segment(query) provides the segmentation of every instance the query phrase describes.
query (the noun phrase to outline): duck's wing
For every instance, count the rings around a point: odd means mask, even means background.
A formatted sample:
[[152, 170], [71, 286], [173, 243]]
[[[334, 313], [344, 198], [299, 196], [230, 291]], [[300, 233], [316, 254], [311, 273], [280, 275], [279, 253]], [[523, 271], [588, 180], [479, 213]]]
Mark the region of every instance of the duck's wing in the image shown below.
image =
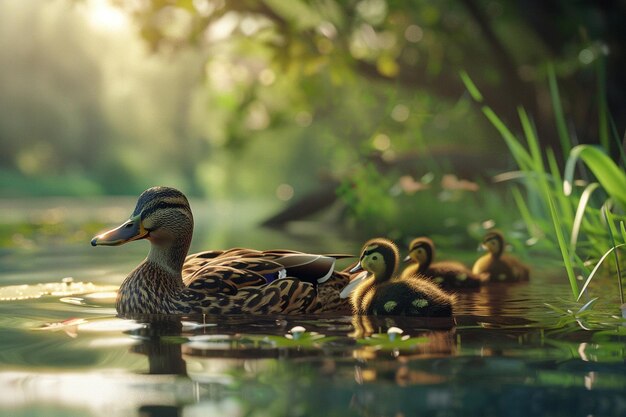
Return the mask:
[[235, 294], [215, 293], [207, 293], [204, 288], [196, 288], [192, 285], [183, 290], [178, 309], [184, 313], [231, 314], [299, 314], [317, 311], [320, 306], [314, 286], [296, 279], [285, 278], [260, 287], [248, 287], [237, 290]]
[[229, 257], [253, 257], [262, 256], [262, 252], [257, 250], [242, 248], [233, 248], [226, 250], [214, 250], [198, 252], [187, 256], [184, 264], [196, 262], [219, 262], [221, 259]]
[[278, 250], [276, 251], [263, 251], [264, 258], [280, 264], [285, 268], [286, 276], [296, 278], [302, 281], [311, 283], [315, 285], [324, 283], [333, 275], [336, 259], [330, 256]]
[[226, 251], [220, 250], [214, 250], [210, 251], [205, 251], [192, 254], [188, 255], [185, 260], [185, 263], [190, 262], [195, 259], [213, 259], [223, 254]]
[[[205, 295], [188, 295], [194, 299], [201, 300], [203, 296], [217, 297], [221, 294], [231, 297], [228, 301], [222, 297], [223, 308], [229, 311], [256, 312], [277, 312], [287, 314], [295, 312], [350, 310], [348, 299], [339, 297], [341, 290], [349, 283], [350, 274], [334, 270], [336, 258], [332, 256], [305, 253], [287, 250], [277, 250], [259, 251], [240, 248], [223, 251], [204, 252], [188, 257], [183, 269], [183, 280], [189, 291], [205, 292]], [[346, 258], [352, 255], [336, 254], [337, 258]], [[234, 302], [232, 297], [235, 293], [239, 302]]]
[[307, 253], [298, 251], [281, 249], [274, 249], [272, 250], [266, 250], [262, 252], [263, 254], [280, 255], [289, 255], [294, 254], [301, 255], [322, 256], [329, 257], [337, 259], [343, 259], [354, 258], [358, 256], [352, 254], [334, 253], [336, 254], [330, 253], [325, 253], [318, 255], [309, 254]]
[[188, 286], [193, 282], [206, 277], [210, 278], [222, 275], [223, 279], [229, 280], [237, 288], [267, 284], [275, 279], [286, 276], [283, 265], [266, 258], [258, 251], [235, 249], [227, 251], [203, 252], [187, 258], [182, 273], [184, 283]]
[[237, 289], [253, 286], [261, 286], [269, 283], [276, 279], [281, 278], [284, 274], [282, 265], [265, 262], [259, 262], [238, 260], [231, 262], [225, 262], [219, 265], [205, 265], [194, 270], [188, 269], [186, 274], [183, 277], [183, 281], [186, 286], [191, 286], [193, 282], [197, 285], [204, 280], [211, 280], [215, 278], [227, 281]]
[[273, 282], [260, 288], [247, 288], [240, 290], [238, 296], [241, 296], [243, 301], [242, 308], [244, 312], [268, 314], [274, 313], [287, 314], [299, 314], [317, 311], [321, 305], [317, 297], [317, 293], [313, 285], [295, 278], [285, 278]]

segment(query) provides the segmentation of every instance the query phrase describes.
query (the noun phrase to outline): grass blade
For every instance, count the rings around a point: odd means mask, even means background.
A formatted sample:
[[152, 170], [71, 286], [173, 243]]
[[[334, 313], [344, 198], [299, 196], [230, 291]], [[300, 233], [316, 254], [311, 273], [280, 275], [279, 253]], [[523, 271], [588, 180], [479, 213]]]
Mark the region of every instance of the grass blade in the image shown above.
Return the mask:
[[526, 137], [531, 156], [534, 163], [534, 171], [541, 173], [545, 173], [544, 165], [538, 139], [537, 138], [535, 130], [531, 123], [527, 113], [522, 107], [518, 107], [518, 114], [521, 122], [525, 137]]
[[572, 291], [575, 297], [579, 297], [578, 285], [572, 264], [571, 257], [568, 252], [568, 247], [562, 230], [557, 211], [551, 196], [547, 193], [546, 197], [548, 202], [553, 223], [557, 239], [564, 263]]
[[557, 82], [553, 64], [548, 64], [548, 78], [552, 104], [557, 126], [557, 130], [563, 155], [567, 155], [571, 149], [571, 141], [568, 132], [565, 120]]
[[476, 102], [482, 103], [484, 99], [482, 95], [479, 90], [470, 77], [467, 72], [463, 70], [459, 74], [461, 79], [465, 85], [466, 88], [472, 97]]
[[590, 308], [590, 307], [600, 298], [596, 297], [590, 300], [581, 307], [576, 314], [577, 315], [584, 312]]
[[619, 165], [623, 169], [626, 162], [626, 153], [624, 147], [626, 143], [626, 131], [623, 138], [620, 138], [615, 122], [612, 116], [609, 114], [610, 121], [611, 131], [613, 137], [620, 154]]
[[586, 187], [581, 196], [576, 212], [572, 228], [571, 236], [570, 241], [570, 252], [574, 252], [577, 244], [578, 238], [586, 207], [592, 194], [595, 190], [599, 188], [599, 184], [595, 182]]
[[520, 168], [525, 171], [533, 171], [533, 161], [530, 155], [519, 142], [518, 140], [491, 108], [483, 106], [482, 110], [487, 118], [499, 132], [507, 145]]
[[512, 187], [511, 192], [514, 200], [517, 206], [521, 216], [526, 225], [527, 230], [530, 236], [534, 237], [538, 237], [537, 228], [534, 220], [518, 187]]
[[573, 189], [573, 183], [574, 171], [577, 160], [581, 159], [593, 173], [598, 181], [610, 196], [626, 207], [626, 175], [603, 151], [596, 147], [589, 145], [579, 145], [573, 148], [567, 161], [564, 174], [563, 189], [566, 196], [570, 195]]
[[[615, 228], [614, 220], [611, 214], [607, 204], [605, 204], [603, 212], [608, 225], [608, 229], [611, 241], [612, 247], [615, 247], [616, 245], [614, 236], [617, 234], [617, 230]], [[622, 278], [620, 265], [619, 260], [618, 251], [615, 249], [614, 254], [617, 273], [618, 286], [621, 304], [624, 304], [624, 296], [622, 286]]]
[[547, 160], [553, 180], [557, 184], [561, 184], [562, 181], [559, 168], [554, 152], [550, 147], [546, 151]]
[[616, 249], [620, 247], [626, 246], [626, 244], [620, 244], [610, 248], [609, 250], [605, 252], [591, 272], [587, 278], [577, 298], [577, 302], [581, 298], [587, 287], [591, 281], [595, 276], [595, 275], [605, 259]]

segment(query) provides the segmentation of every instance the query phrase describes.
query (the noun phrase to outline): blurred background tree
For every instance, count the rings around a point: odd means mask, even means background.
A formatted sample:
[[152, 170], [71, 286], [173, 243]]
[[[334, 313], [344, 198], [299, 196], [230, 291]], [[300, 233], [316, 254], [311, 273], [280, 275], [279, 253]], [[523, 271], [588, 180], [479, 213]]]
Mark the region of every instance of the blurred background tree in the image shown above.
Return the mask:
[[[0, 6], [0, 156], [0, 189], [4, 195], [53, 195], [135, 194], [152, 184], [172, 184], [192, 195], [218, 199], [255, 198], [302, 202], [272, 221], [279, 223], [333, 202], [337, 190], [357, 218], [399, 215], [387, 200], [428, 189], [448, 196], [476, 192], [475, 183], [464, 184], [459, 177], [478, 181], [511, 165], [498, 135], [472, 103], [458, 74], [467, 70], [491, 106], [512, 126], [516, 126], [516, 106], [524, 106], [533, 117], [544, 147], [559, 148], [547, 79], [547, 63], [554, 63], [570, 130], [577, 132], [581, 143], [599, 143], [597, 116], [600, 106], [609, 105], [616, 131], [623, 132], [626, 123], [624, 65], [623, 2], [569, 1], [395, 0], [238, 0], [91, 0], [1, 1]], [[368, 199], [380, 202], [371, 211], [358, 206]]]

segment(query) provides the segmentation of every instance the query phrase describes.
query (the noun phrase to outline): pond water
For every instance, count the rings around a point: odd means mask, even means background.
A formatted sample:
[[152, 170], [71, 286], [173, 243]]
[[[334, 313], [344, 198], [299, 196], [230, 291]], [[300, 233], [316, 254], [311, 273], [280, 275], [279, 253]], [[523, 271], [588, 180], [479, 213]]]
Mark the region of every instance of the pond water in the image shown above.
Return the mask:
[[[626, 328], [618, 318], [613, 283], [598, 284], [593, 290], [602, 301], [593, 306], [593, 314], [573, 316], [565, 311], [582, 306], [571, 302], [571, 292], [559, 267], [535, 265], [530, 283], [485, 286], [477, 292], [461, 293], [454, 320], [384, 319], [345, 316], [257, 317], [221, 316], [151, 317], [123, 320], [116, 318], [110, 292], [145, 255], [148, 246], [143, 241], [116, 248], [90, 248], [88, 232], [73, 240], [46, 239], [0, 251], [0, 286], [23, 284], [57, 283], [59, 293], [31, 299], [0, 301], [0, 415], [13, 416], [319, 416], [516, 416], [539, 415], [586, 416], [617, 416], [626, 414]], [[250, 241], [249, 246], [263, 248], [280, 246], [315, 251], [357, 251], [360, 243], [341, 239], [316, 227], [311, 235], [303, 224], [288, 233], [248, 228], [255, 222], [214, 222], [209, 218], [199, 220], [193, 249], [228, 247]], [[100, 297], [69, 294], [79, 282], [95, 283]], [[66, 211], [58, 221], [77, 220], [79, 231], [92, 226]], [[403, 329], [402, 335], [391, 336], [386, 333], [391, 326]], [[113, 206], [132, 207], [133, 203], [122, 201]], [[216, 213], [214, 206], [202, 212]], [[120, 209], [121, 220], [128, 214]]]

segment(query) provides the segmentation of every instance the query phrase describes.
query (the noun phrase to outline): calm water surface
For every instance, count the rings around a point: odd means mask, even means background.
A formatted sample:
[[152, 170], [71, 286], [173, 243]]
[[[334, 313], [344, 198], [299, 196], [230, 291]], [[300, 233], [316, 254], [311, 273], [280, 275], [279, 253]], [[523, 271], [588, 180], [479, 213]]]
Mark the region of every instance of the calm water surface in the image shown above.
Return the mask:
[[[73, 277], [74, 282], [60, 285], [70, 289], [79, 281], [97, 283], [101, 298], [81, 295], [47, 295], [36, 299], [0, 301], [0, 414], [8, 416], [335, 416], [525, 416], [529, 415], [610, 416], [626, 415], [626, 330], [614, 317], [614, 291], [609, 281], [593, 289], [607, 302], [594, 307], [594, 317], [576, 320], [543, 304], [547, 302], [564, 310], [576, 308], [560, 269], [536, 265], [531, 283], [487, 286], [476, 292], [460, 294], [455, 320], [379, 319], [338, 316], [292, 317], [227, 317], [205, 316], [179, 317], [139, 317], [134, 320], [117, 319], [109, 291], [145, 256], [147, 245], [141, 242], [117, 248], [90, 248], [87, 235], [83, 243], [49, 242], [0, 251], [0, 286], [60, 282], [63, 277]], [[193, 249], [228, 247], [247, 241], [256, 248], [282, 246], [314, 251], [357, 251], [360, 244], [335, 238], [319, 239], [320, 231], [306, 236], [305, 226], [290, 233], [227, 227], [223, 230], [212, 229], [208, 222], [199, 221]], [[405, 332], [391, 341], [386, 332], [392, 325]], [[306, 328], [305, 333], [290, 333], [296, 325]]]

